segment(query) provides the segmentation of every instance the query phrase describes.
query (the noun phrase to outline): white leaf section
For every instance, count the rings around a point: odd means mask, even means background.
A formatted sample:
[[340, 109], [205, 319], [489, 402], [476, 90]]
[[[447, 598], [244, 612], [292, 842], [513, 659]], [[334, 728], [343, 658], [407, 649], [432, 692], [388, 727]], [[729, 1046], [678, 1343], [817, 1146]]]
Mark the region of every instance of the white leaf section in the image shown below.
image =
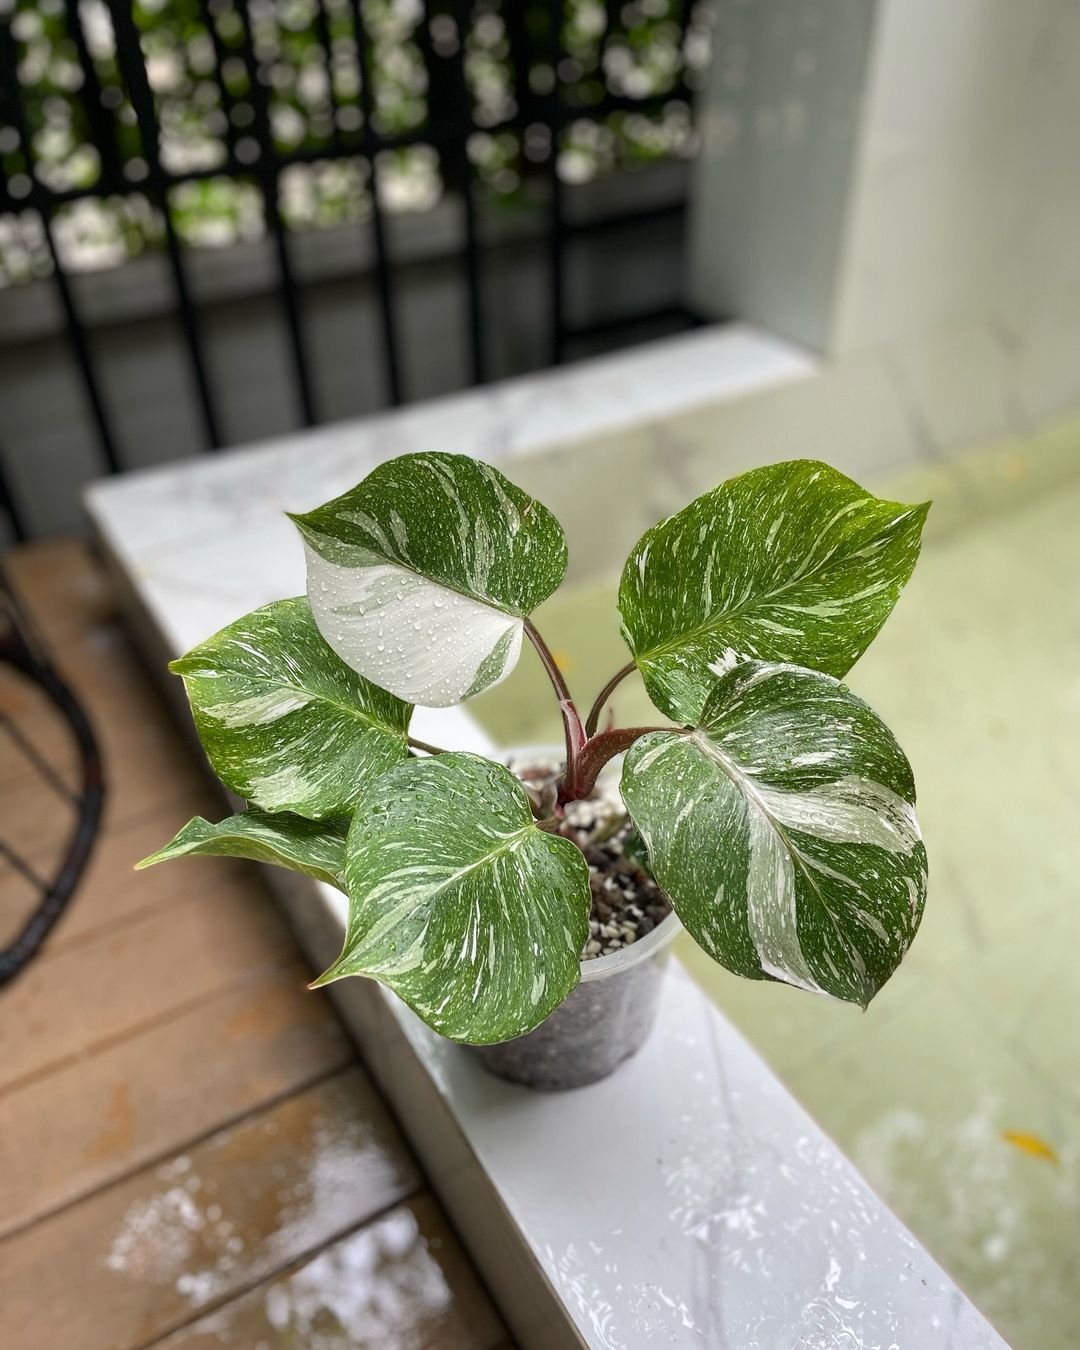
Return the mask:
[[250, 697], [216, 703], [204, 702], [203, 713], [228, 727], [260, 726], [274, 722], [291, 713], [305, 707], [316, 697], [308, 691], [283, 686]]
[[406, 739], [411, 707], [361, 677], [336, 656], [319, 631], [306, 598], [300, 597], [273, 603], [242, 617], [173, 663], [170, 668], [184, 679], [197, 730], [216, 773], [233, 793], [265, 811], [285, 811], [317, 820], [347, 816], [372, 779], [407, 755]]
[[465, 596], [398, 565], [382, 562], [344, 567], [324, 558], [305, 540], [308, 599], [320, 632], [343, 661], [371, 682], [412, 703], [437, 708], [458, 704], [471, 694], [501, 681], [514, 669], [521, 652], [523, 620]]
[[744, 663], [721, 677], [706, 704], [702, 726], [690, 733], [654, 732], [633, 745], [626, 756], [622, 786], [625, 803], [648, 848], [653, 871], [691, 935], [716, 959], [739, 974], [774, 979], [865, 1005], [890, 975], [914, 938], [925, 898], [926, 860], [915, 810], [910, 769], [894, 739], [874, 713], [831, 677], [789, 665]]
[[511, 673], [520, 653], [525, 618], [562, 582], [567, 560], [564, 533], [549, 512], [490, 466], [466, 456], [434, 453], [402, 456], [382, 464], [354, 488], [313, 511], [292, 517], [307, 546], [308, 597], [324, 638], [347, 665], [382, 688], [423, 707], [447, 707], [478, 694]]

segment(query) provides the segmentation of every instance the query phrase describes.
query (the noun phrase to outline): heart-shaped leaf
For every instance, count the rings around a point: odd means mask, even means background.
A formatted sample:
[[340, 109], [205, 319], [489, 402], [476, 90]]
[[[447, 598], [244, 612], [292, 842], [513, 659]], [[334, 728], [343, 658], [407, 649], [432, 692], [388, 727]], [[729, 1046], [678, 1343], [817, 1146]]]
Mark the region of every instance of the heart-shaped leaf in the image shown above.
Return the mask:
[[888, 617], [917, 560], [928, 503], [910, 506], [879, 500], [823, 462], [793, 461], [754, 470], [732, 479], [646, 532], [631, 553], [621, 578], [619, 600], [624, 633], [654, 704], [673, 720], [692, 726], [698, 719], [716, 674], [748, 658], [794, 663], [840, 677], [850, 669]]
[[655, 877], [693, 937], [713, 958], [739, 975], [780, 980], [865, 1006], [893, 972], [914, 938], [925, 900], [926, 858], [914, 810], [915, 794], [910, 767], [895, 739], [873, 711], [831, 677], [797, 667], [748, 661], [715, 681], [698, 728], [690, 732], [656, 732], [639, 739], [626, 754], [622, 779], [623, 799], [649, 850]]
[[308, 572], [308, 596], [319, 628], [338, 655], [358, 673], [414, 703], [438, 707], [453, 705], [497, 683], [512, 671], [520, 654], [524, 619], [559, 586], [566, 568], [566, 546], [562, 530], [550, 512], [491, 467], [464, 455], [408, 454], [379, 466], [356, 488], [310, 513], [292, 517], [304, 537]]
[[137, 870], [184, 856], [232, 856], [277, 865], [301, 872], [342, 889], [346, 837], [348, 820], [312, 821], [296, 815], [250, 810], [231, 816], [215, 825], [198, 816], [187, 823], [167, 845], [136, 864]]
[[350, 910], [343, 953], [317, 984], [352, 975], [372, 976], [394, 990], [429, 1026], [452, 1040], [485, 1045], [517, 1037], [542, 1022], [578, 983], [591, 901], [587, 862], [572, 842], [538, 829], [521, 785], [504, 767], [471, 754], [449, 753], [399, 764], [381, 779], [378, 800], [359, 807], [348, 837], [345, 870]]
[[306, 600], [302, 597], [270, 604], [243, 617], [174, 662], [169, 668], [183, 677], [199, 735], [216, 774], [236, 794], [268, 811], [292, 811], [315, 819], [346, 815], [372, 779], [407, 755], [407, 731], [412, 708], [384, 690], [362, 679], [337, 657], [319, 633]]

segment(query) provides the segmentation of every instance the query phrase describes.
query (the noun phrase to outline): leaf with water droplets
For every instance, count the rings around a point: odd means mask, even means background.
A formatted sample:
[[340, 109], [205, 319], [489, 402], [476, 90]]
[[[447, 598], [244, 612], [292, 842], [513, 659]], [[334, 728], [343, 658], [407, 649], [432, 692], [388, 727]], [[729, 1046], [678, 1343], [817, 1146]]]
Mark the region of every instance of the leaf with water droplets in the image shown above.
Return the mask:
[[312, 821], [289, 813], [268, 813], [252, 809], [214, 824], [199, 816], [188, 822], [166, 846], [136, 864], [137, 870], [184, 856], [231, 856], [272, 864], [301, 872], [342, 889], [347, 820]]
[[198, 732], [217, 776], [237, 795], [268, 811], [291, 811], [314, 819], [347, 815], [372, 779], [406, 756], [410, 706], [358, 676], [337, 657], [316, 628], [307, 600], [301, 597], [272, 603], [236, 621], [171, 664], [170, 669], [183, 677]]
[[915, 936], [925, 901], [926, 859], [914, 810], [915, 794], [910, 767], [894, 738], [874, 712], [831, 677], [795, 666], [746, 662], [716, 680], [697, 728], [688, 733], [656, 732], [635, 741], [625, 759], [621, 786], [626, 808], [645, 841], [656, 877], [688, 931], [710, 956], [736, 973], [753, 978], [772, 978], [865, 1006], [893, 972]]
[[892, 610], [917, 560], [928, 503], [909, 506], [878, 499], [823, 462], [797, 460], [756, 469], [728, 481], [645, 533], [630, 554], [621, 579], [619, 601], [624, 633], [654, 704], [673, 720], [689, 725], [697, 721], [716, 675], [747, 658], [798, 664], [839, 677], [846, 673], [873, 639]]
[[563, 532], [551, 513], [492, 467], [467, 456], [433, 453], [405, 455], [379, 466], [353, 490], [308, 513], [292, 517], [303, 535], [307, 559], [308, 595], [319, 628], [338, 655], [360, 674], [411, 702], [436, 707], [458, 703], [497, 683], [512, 671], [520, 655], [524, 619], [559, 586], [568, 558]]
[[382, 778], [377, 799], [358, 808], [347, 840], [345, 876], [350, 908], [343, 953], [317, 984], [356, 974], [375, 978], [393, 990], [437, 1032], [456, 1041], [486, 1045], [522, 1035], [545, 1019], [578, 983], [591, 901], [587, 862], [574, 843], [538, 829], [522, 786], [504, 767], [468, 753], [450, 753], [401, 763]]

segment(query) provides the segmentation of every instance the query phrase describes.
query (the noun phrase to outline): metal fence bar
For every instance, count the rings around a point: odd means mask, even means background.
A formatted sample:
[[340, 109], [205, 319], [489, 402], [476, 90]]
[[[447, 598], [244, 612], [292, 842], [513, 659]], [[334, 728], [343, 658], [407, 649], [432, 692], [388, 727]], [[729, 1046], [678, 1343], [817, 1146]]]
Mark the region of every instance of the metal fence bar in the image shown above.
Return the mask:
[[374, 99], [372, 89], [374, 66], [371, 56], [371, 46], [364, 22], [361, 0], [350, 0], [350, 12], [356, 44], [360, 79], [360, 99], [363, 124], [364, 155], [368, 162], [373, 234], [376, 253], [376, 279], [382, 332], [386, 384], [389, 402], [396, 406], [403, 402], [403, 387], [384, 217], [379, 199], [377, 157], [381, 142], [374, 125]]
[[90, 408], [103, 458], [110, 474], [120, 472], [123, 467], [112, 432], [110, 420], [96, 375], [88, 344], [84, 326], [56, 245], [53, 229], [47, 213], [42, 211], [42, 221], [53, 269], [53, 278], [65, 317], [68, 340], [76, 361]]
[[77, 365], [96, 431], [103, 459], [109, 472], [119, 472], [121, 465], [104, 400], [96, 374], [80, 313], [56, 243], [51, 220], [51, 206], [38, 185], [31, 133], [18, 96], [16, 47], [9, 23], [0, 23], [0, 84], [8, 95], [4, 102], [4, 117], [14, 129], [32, 186], [30, 199], [39, 211], [52, 266], [53, 279], [64, 315], [69, 344]]
[[468, 149], [468, 141], [473, 125], [465, 68], [465, 51], [471, 17], [469, 0], [455, 0], [455, 15], [459, 38], [456, 52], [453, 57], [454, 84], [459, 105], [456, 141], [465, 230], [463, 262], [467, 294], [467, 346], [469, 352], [471, 383], [484, 384], [486, 376], [483, 342], [483, 316], [477, 220], [473, 188], [473, 171]]
[[552, 366], [561, 364], [564, 356], [565, 340], [564, 287], [564, 216], [562, 183], [558, 168], [560, 134], [563, 122], [562, 107], [559, 91], [558, 69], [563, 55], [562, 28], [564, 6], [561, 0], [549, 0], [548, 9], [549, 39], [549, 57], [554, 77], [551, 92], [547, 102], [547, 123], [550, 135], [549, 172], [550, 191], [548, 241], [550, 304], [549, 354]]
[[[229, 167], [235, 173], [239, 167], [236, 153], [237, 131], [234, 114], [237, 101], [225, 77], [224, 68], [232, 53], [223, 41], [209, 0], [200, 0], [200, 8], [203, 21], [209, 35], [214, 51], [214, 77], [225, 122], [224, 136]], [[220, 174], [220, 168], [215, 168], [207, 173]], [[173, 182], [178, 181], [177, 176], [172, 174]]]
[[18, 505], [11, 487], [7, 474], [3, 447], [0, 445], [0, 508], [7, 516], [16, 540], [21, 542], [27, 538], [26, 522]]
[[343, 144], [339, 119], [340, 108], [335, 87], [334, 78], [332, 40], [328, 15], [325, 0], [316, 0], [314, 12], [314, 28], [319, 43], [323, 50], [325, 70], [327, 81], [327, 95], [331, 119], [331, 138], [335, 153], [339, 156], [345, 153]]
[[129, 92], [147, 164], [150, 193], [161, 211], [164, 221], [166, 245], [180, 319], [196, 389], [202, 421], [209, 448], [219, 448], [222, 440], [210, 384], [204, 360], [198, 318], [191, 298], [181, 244], [172, 219], [169, 197], [169, 182], [161, 167], [156, 113], [131, 4], [123, 0], [107, 0], [116, 43], [117, 62]]
[[102, 102], [102, 89], [95, 64], [89, 49], [80, 15], [79, 0], [65, 0], [65, 14], [68, 32], [76, 51], [82, 75], [80, 98], [101, 163], [101, 177], [104, 182], [120, 184], [123, 178], [116, 142], [114, 122]]
[[303, 423], [308, 426], [316, 425], [317, 419], [314, 395], [302, 330], [300, 307], [291, 264], [285, 226], [280, 213], [278, 194], [279, 173], [275, 156], [268, 98], [255, 52], [247, 0], [234, 0], [242, 28], [242, 55], [248, 74], [259, 149], [256, 172], [263, 198], [266, 221], [276, 252], [280, 282], [281, 299], [293, 362], [293, 367]]

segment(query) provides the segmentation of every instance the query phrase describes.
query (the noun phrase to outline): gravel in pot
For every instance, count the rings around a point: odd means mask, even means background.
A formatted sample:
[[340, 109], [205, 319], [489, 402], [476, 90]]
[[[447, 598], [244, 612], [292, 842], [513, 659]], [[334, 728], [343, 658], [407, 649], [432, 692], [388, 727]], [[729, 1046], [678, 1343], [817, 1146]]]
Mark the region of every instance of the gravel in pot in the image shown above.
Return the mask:
[[[560, 832], [581, 847], [589, 866], [591, 892], [590, 935], [582, 955], [582, 982], [540, 1026], [524, 1036], [493, 1046], [470, 1047], [472, 1051], [493, 1074], [536, 1089], [559, 1090], [579, 1087], [606, 1077], [642, 1046], [654, 1024], [669, 943], [681, 928], [668, 899], [627, 849], [635, 835], [617, 792], [617, 771], [604, 774], [592, 797], [566, 805]], [[523, 768], [510, 764], [527, 786], [542, 782], [554, 772], [551, 765], [531, 763]]]

